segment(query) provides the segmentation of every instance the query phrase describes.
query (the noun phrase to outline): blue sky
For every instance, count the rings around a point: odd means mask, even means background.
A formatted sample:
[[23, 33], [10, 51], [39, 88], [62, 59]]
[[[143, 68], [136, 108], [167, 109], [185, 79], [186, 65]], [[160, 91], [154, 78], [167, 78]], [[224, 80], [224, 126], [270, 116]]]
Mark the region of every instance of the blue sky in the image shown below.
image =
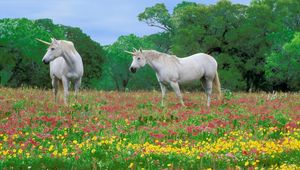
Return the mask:
[[[0, 0], [0, 18], [20, 18], [25, 17], [31, 19], [49, 18], [53, 20], [54, 23], [67, 25], [77, 27], [79, 27], [93, 39], [103, 45], [110, 44], [117, 40], [118, 37], [122, 35], [127, 35], [133, 33], [139, 36], [147, 35], [161, 31], [161, 30], [148, 26], [144, 23], [138, 21], [137, 15], [142, 12], [143, 12], [146, 7], [150, 7], [158, 3], [164, 3], [170, 11], [179, 3], [183, 1], [179, 0], [46, 0], [48, 1], [40, 0]], [[214, 4], [219, 0], [189, 0], [189, 1], [206, 4]], [[251, 0], [230, 0], [234, 3], [249, 4]]]

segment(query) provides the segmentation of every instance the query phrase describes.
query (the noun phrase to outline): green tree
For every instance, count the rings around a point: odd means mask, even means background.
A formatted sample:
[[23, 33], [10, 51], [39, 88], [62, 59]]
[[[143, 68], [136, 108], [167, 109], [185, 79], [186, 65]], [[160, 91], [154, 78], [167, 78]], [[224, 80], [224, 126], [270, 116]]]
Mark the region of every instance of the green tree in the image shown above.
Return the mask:
[[276, 90], [299, 90], [300, 88], [300, 79], [298, 75], [300, 74], [300, 50], [299, 52], [300, 46], [300, 32], [298, 32], [294, 34], [294, 38], [289, 42], [284, 45], [283, 46], [282, 51], [278, 52], [273, 52], [267, 57], [267, 61], [265, 66], [266, 68], [266, 75], [268, 80], [273, 84], [273, 88]]
[[47, 67], [43, 67], [41, 60], [44, 52], [45, 46], [37, 42], [35, 39], [36, 38], [48, 39], [53, 36], [47, 31], [37, 25], [35, 21], [30, 20], [22, 18], [24, 19], [4, 19], [0, 20], [0, 36], [1, 34], [0, 43], [6, 48], [4, 53], [3, 58], [11, 57], [10, 62], [3, 62], [2, 65], [6, 65], [2, 74], [2, 76], [5, 71], [6, 79], [4, 84], [12, 86], [19, 86], [23, 84], [28, 85], [45, 87], [50, 86], [44, 82], [50, 82], [48, 74], [45, 76], [46, 71]]
[[132, 61], [132, 56], [129, 54], [124, 52], [124, 50], [131, 51], [135, 48], [138, 49], [140, 48], [145, 49], [152, 49], [152, 44], [132, 34], [131, 35], [119, 37], [117, 41], [110, 46], [106, 48], [107, 53], [107, 57], [104, 64], [104, 74], [105, 74], [101, 80], [102, 88], [110, 90], [120, 90], [122, 91], [127, 89], [125, 88], [136, 89], [149, 89], [153, 88], [154, 83], [158, 84], [157, 83], [154, 72], [148, 67], [144, 68], [140, 70], [135, 74], [130, 74], [129, 67]]
[[143, 12], [138, 15], [138, 19], [146, 23], [150, 26], [157, 27], [166, 31], [172, 31], [173, 26], [171, 21], [171, 17], [168, 11], [163, 3], [159, 3], [155, 5], [156, 6], [146, 8], [144, 12]]

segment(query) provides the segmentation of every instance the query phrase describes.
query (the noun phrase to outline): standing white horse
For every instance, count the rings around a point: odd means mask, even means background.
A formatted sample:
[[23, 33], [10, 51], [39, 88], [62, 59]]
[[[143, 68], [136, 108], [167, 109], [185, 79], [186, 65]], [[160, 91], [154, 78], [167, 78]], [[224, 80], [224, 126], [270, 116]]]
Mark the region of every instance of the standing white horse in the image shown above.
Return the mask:
[[163, 102], [166, 91], [165, 85], [168, 84], [172, 87], [180, 101], [183, 106], [184, 104], [180, 90], [179, 85], [181, 83], [188, 82], [196, 80], [201, 80], [205, 89], [207, 96], [207, 106], [210, 107], [210, 97], [212, 92], [212, 88], [213, 82], [216, 88], [218, 95], [218, 99], [222, 98], [221, 97], [221, 92], [219, 79], [217, 71], [217, 62], [212, 56], [202, 53], [195, 54], [191, 56], [184, 58], [178, 58], [174, 55], [170, 55], [158, 52], [154, 50], [135, 50], [133, 52], [124, 51], [133, 55], [133, 60], [131, 65], [129, 69], [133, 74], [138, 69], [148, 64], [155, 70], [157, 78], [161, 88], [162, 94], [162, 99], [161, 104], [164, 105], [164, 102]]
[[79, 88], [81, 84], [81, 80], [84, 72], [82, 58], [76, 50], [72, 42], [68, 41], [62, 40], [51, 39], [52, 43], [49, 43], [39, 39], [37, 40], [49, 46], [47, 51], [42, 60], [46, 64], [50, 64], [50, 76], [52, 80], [53, 92], [55, 96], [55, 101], [57, 101], [57, 95], [59, 83], [62, 82], [63, 87], [64, 91], [64, 103], [67, 104], [68, 93], [68, 89], [70, 84], [70, 82], [74, 83], [75, 95], [77, 95]]

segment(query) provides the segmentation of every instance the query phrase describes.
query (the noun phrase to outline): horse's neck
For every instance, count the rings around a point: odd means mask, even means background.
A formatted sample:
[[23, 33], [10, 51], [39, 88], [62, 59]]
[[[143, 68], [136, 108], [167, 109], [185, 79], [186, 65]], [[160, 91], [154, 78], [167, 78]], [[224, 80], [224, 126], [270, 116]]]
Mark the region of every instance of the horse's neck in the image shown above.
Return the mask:
[[79, 60], [81, 63], [81, 60], [79, 55], [76, 51], [66, 52], [65, 50], [63, 57], [65, 59], [66, 63], [68, 66], [68, 67], [76, 70], [79, 69], [80, 65]]
[[163, 65], [160, 61], [161, 59], [161, 57], [157, 57], [153, 58], [151, 56], [149, 57], [150, 56], [146, 57], [147, 64], [153, 69], [157, 72], [162, 69]]
[[175, 71], [175, 67], [177, 66], [176, 63], [171, 63], [173, 62], [168, 63], [164, 62], [169, 59], [163, 57], [168, 57], [166, 56], [160, 55], [158, 56], [154, 56], [156, 57], [150, 56], [149, 56], [145, 59], [147, 60], [147, 64], [149, 64], [157, 73], [163, 70], [170, 70], [171, 68], [171, 71]]

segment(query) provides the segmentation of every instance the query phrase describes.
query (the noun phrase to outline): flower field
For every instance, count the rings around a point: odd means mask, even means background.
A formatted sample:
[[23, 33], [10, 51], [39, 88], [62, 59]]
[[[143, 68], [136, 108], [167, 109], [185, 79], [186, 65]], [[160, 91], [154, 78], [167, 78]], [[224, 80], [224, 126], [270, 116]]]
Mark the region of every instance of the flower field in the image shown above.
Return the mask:
[[166, 107], [160, 107], [160, 92], [120, 92], [82, 91], [76, 100], [72, 95], [68, 106], [53, 103], [52, 91], [26, 88], [13, 89], [1, 87], [0, 95], [0, 169], [263, 169], [300, 169], [300, 93], [279, 93], [275, 95], [269, 95], [265, 93], [237, 93], [225, 92], [223, 101], [213, 100], [210, 110], [206, 106], [206, 96], [202, 93], [184, 93], [184, 97], [187, 107], [180, 107], [174, 93], [168, 93], [166, 100]]

